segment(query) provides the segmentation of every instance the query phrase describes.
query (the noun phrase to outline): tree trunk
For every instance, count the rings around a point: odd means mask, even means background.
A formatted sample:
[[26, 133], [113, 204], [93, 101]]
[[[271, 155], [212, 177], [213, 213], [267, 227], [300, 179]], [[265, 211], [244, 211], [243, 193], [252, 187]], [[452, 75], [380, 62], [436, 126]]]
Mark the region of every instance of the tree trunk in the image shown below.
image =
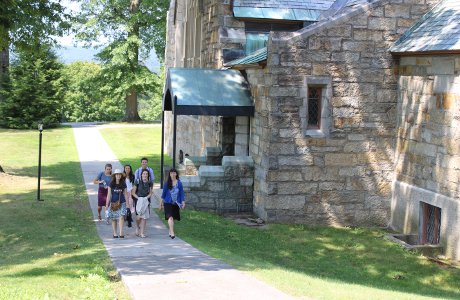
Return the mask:
[[136, 90], [132, 90], [130, 94], [126, 97], [126, 107], [125, 112], [124, 121], [129, 122], [133, 122], [140, 121], [141, 119], [138, 114], [137, 105], [137, 92]]
[[[138, 111], [137, 91], [134, 87], [130, 92], [130, 94], [126, 96], [126, 105], [124, 121], [133, 122], [141, 120], [139, 116]], [[132, 52], [132, 56], [133, 58], [130, 62], [132, 71], [136, 72], [139, 65], [139, 48], [138, 44], [134, 44], [130, 46], [128, 51]], [[141, 0], [130, 0], [130, 13], [134, 14], [138, 12]], [[139, 37], [139, 26], [136, 22], [132, 28], [128, 29], [128, 37], [133, 36]]]

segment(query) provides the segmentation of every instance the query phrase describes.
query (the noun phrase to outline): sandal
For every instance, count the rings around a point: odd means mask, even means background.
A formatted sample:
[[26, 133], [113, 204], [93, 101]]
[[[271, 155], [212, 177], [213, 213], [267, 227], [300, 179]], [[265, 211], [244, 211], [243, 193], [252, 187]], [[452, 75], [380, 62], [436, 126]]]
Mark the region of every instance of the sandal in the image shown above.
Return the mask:
[[124, 235], [120, 235], [119, 238], [124, 238]]
[[113, 235], [113, 238], [119, 238], [119, 236]]
[[143, 234], [142, 234], [140, 235], [139, 236], [139, 237], [144, 238], [148, 237], [147, 236]]

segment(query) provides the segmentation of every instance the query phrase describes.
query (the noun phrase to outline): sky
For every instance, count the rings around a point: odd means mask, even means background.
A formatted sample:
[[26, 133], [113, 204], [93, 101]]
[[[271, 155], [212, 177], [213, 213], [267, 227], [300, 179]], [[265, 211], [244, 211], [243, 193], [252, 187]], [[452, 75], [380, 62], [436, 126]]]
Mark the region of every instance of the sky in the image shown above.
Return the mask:
[[[96, 49], [92, 47], [88, 48], [83, 47], [83, 43], [78, 43], [75, 39], [74, 34], [70, 34], [63, 37], [58, 37], [56, 38], [61, 48], [57, 48], [56, 51], [60, 58], [62, 62], [68, 64], [77, 61], [97, 61], [95, 56], [102, 48]], [[153, 49], [150, 55], [146, 62], [146, 66], [153, 72], [158, 72], [160, 68], [160, 64], [156, 55]], [[80, 9], [80, 3], [73, 1], [65, 0], [60, 3], [64, 6], [70, 11], [78, 12]]]

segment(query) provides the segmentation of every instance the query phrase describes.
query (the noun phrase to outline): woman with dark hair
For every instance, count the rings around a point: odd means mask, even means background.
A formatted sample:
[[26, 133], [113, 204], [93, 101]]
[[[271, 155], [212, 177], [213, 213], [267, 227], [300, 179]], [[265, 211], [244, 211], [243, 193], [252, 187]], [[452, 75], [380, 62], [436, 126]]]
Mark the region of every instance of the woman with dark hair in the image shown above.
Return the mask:
[[[116, 169], [112, 176], [112, 180], [109, 187], [107, 198], [106, 207], [109, 211], [109, 219], [112, 219], [113, 238], [124, 238], [123, 230], [124, 218], [126, 215], [126, 200], [127, 198], [126, 183], [123, 176], [123, 172], [119, 169]], [[118, 224], [119, 234], [117, 234], [117, 220]]]
[[146, 238], [145, 234], [146, 221], [150, 215], [150, 205], [149, 200], [152, 195], [153, 182], [151, 182], [149, 170], [145, 169], [141, 171], [139, 183], [133, 186], [132, 195], [134, 198], [136, 217], [136, 235], [142, 238]]
[[125, 165], [124, 168], [124, 173], [125, 181], [127, 189], [127, 193], [128, 197], [127, 202], [127, 207], [130, 208], [131, 212], [134, 213], [134, 207], [132, 195], [132, 190], [134, 186], [135, 177], [133, 173], [131, 165]]
[[169, 236], [172, 240], [175, 238], [174, 227], [174, 220], [180, 221], [180, 209], [185, 208], [185, 197], [183, 187], [176, 169], [172, 168], [169, 172], [167, 181], [164, 184], [161, 198], [160, 209], [164, 209], [165, 214], [165, 218], [168, 222], [169, 230]]
[[133, 186], [135, 179], [135, 177], [133, 173], [131, 165], [124, 165], [124, 174], [127, 192], [127, 213], [126, 220], [128, 224], [128, 227], [132, 227], [132, 215], [135, 215], [135, 210], [133, 202], [132, 193]]

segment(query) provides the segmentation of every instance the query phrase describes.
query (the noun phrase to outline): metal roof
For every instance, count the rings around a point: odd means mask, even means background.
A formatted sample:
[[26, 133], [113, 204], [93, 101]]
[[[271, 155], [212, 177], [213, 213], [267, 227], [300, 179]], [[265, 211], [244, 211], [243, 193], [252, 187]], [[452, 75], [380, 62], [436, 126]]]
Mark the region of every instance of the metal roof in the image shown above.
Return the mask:
[[258, 63], [267, 59], [267, 47], [266, 47], [259, 49], [248, 55], [241, 58], [236, 59], [225, 64], [223, 65], [226, 67], [231, 67], [239, 65], [247, 65], [254, 64]]
[[390, 49], [391, 52], [396, 53], [424, 52], [431, 51], [445, 51], [460, 50], [460, 1], [456, 0], [444, 0], [437, 5], [408, 30]]
[[315, 21], [318, 20], [322, 12], [328, 10], [335, 1], [336, 0], [234, 0], [233, 5], [233, 13], [236, 18], [270, 19], [275, 20]]
[[223, 70], [191, 68], [171, 68], [167, 71], [165, 94], [163, 100], [163, 111], [172, 111], [177, 115], [207, 115], [230, 116], [251, 116], [255, 113], [247, 82], [238, 70]]

